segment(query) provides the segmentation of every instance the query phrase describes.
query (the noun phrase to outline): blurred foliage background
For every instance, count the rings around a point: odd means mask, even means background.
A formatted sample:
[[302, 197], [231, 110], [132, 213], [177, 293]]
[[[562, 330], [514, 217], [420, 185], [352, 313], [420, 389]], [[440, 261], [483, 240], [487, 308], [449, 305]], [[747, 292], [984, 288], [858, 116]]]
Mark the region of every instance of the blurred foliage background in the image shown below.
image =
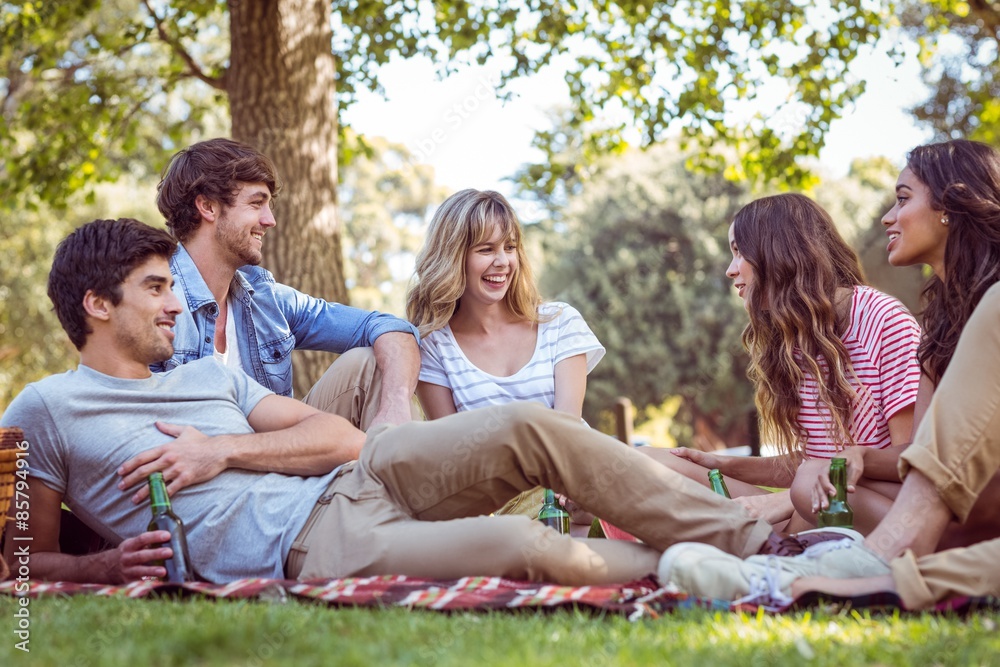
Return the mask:
[[[162, 225], [153, 203], [155, 184], [168, 156], [184, 145], [210, 136], [233, 135], [265, 148], [278, 145], [266, 130], [248, 129], [235, 113], [271, 85], [298, 125], [322, 138], [322, 150], [334, 156], [335, 207], [300, 211], [291, 204], [319, 186], [306, 175], [286, 183], [281, 222], [290, 238], [299, 230], [323, 228], [337, 241], [329, 289], [359, 306], [400, 313], [411, 266], [433, 207], [449, 194], [406, 148], [379, 137], [359, 135], [342, 123], [316, 123], [322, 111], [311, 99], [328, 95], [342, 111], [365, 89], [380, 92], [379, 67], [395, 58], [430, 57], [444, 76], [466, 63], [507, 62], [497, 90], [557, 60], [565, 64], [572, 104], [552, 111], [549, 124], [536, 130], [533, 157], [509, 178], [526, 214], [527, 237], [545, 296], [576, 305], [609, 350], [590, 379], [585, 412], [589, 422], [607, 427], [610, 403], [620, 394], [631, 398], [657, 444], [742, 445], [753, 437], [752, 402], [739, 335], [746, 317], [723, 272], [729, 260], [725, 231], [734, 211], [754, 196], [788, 189], [803, 190], [827, 208], [862, 256], [871, 282], [918, 310], [921, 271], [886, 267], [880, 217], [890, 204], [899, 156], [855, 162], [846, 178], [831, 178], [815, 165], [830, 125], [865, 89], [848, 68], [861, 48], [880, 48], [898, 60], [915, 50], [931, 95], [911, 112], [939, 138], [965, 137], [1000, 143], [1000, 6], [984, 0], [830, 0], [820, 3], [780, 0], [479, 1], [259, 0], [252, 9], [280, 18], [272, 52], [256, 53], [257, 64], [232, 45], [255, 30], [238, 0], [69, 0], [58, 2], [0, 2], [0, 349], [0, 410], [29, 382], [74, 366], [76, 357], [51, 313], [44, 284], [55, 244], [73, 227], [92, 218], [130, 216]], [[246, 75], [247, 66], [276, 67], [296, 56], [295, 27], [314, 22], [329, 17], [335, 77], [296, 89]], [[778, 109], [737, 114], [777, 81], [787, 89]], [[281, 265], [278, 278], [293, 285], [310, 284], [318, 268]], [[638, 145], [625, 141], [638, 128]]]

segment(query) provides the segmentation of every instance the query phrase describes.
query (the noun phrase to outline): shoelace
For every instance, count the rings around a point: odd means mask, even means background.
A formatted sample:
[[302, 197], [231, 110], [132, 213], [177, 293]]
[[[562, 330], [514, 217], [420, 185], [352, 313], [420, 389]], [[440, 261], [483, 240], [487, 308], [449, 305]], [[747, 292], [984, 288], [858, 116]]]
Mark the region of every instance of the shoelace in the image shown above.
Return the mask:
[[806, 548], [801, 555], [801, 557], [812, 558], [816, 558], [828, 552], [843, 549], [848, 549], [853, 547], [857, 543], [848, 537], [843, 539], [817, 543]]
[[763, 577], [753, 573], [750, 578], [748, 595], [736, 600], [733, 604], [757, 604], [769, 611], [776, 611], [789, 605], [794, 600], [781, 590], [780, 577], [782, 570], [776, 556], [767, 557]]
[[[749, 584], [749, 594], [737, 600], [733, 604], [757, 604], [769, 611], [776, 611], [788, 606], [793, 602], [793, 598], [785, 594], [781, 588], [780, 577], [783, 571], [777, 556], [772, 555], [767, 557], [763, 575], [751, 574]], [[790, 558], [815, 558], [832, 551], [851, 548], [855, 543], [851, 538], [839, 540], [823, 542], [812, 545], [805, 549], [802, 554]]]

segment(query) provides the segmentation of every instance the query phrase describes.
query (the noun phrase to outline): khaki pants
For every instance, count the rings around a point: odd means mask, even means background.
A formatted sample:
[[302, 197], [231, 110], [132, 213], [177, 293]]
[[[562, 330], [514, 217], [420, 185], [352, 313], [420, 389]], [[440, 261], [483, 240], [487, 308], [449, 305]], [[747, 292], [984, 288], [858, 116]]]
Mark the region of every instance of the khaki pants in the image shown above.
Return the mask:
[[[966, 326], [948, 369], [942, 378], [911, 445], [901, 454], [900, 473], [902, 477], [911, 469], [917, 470], [932, 482], [941, 498], [960, 521], [965, 521], [978, 497], [1000, 468], [1000, 283], [988, 289]], [[965, 548], [949, 550], [917, 558], [909, 551], [891, 563], [894, 580], [901, 597], [908, 608], [924, 607], [952, 595], [1000, 595], [1000, 540], [990, 540]]]
[[930, 554], [917, 558], [911, 550], [890, 562], [891, 573], [900, 597], [907, 609], [923, 609], [947, 598], [957, 596], [1000, 596], [1000, 538], [975, 544], [965, 548], [958, 548]]
[[[623, 582], [654, 572], [661, 551], [679, 541], [701, 541], [743, 557], [757, 553], [772, 531], [768, 522], [752, 519], [741, 507], [609, 437], [581, 424], [580, 420], [533, 403], [513, 404], [464, 412], [441, 419], [371, 429], [358, 461], [347, 465], [331, 483], [296, 540], [286, 562], [287, 576], [300, 579], [391, 574], [436, 578], [488, 575], [575, 585]], [[517, 494], [535, 486], [549, 487], [574, 499], [586, 509], [641, 538], [645, 543], [570, 538], [523, 516], [484, 516]]]
[[[372, 420], [378, 411], [381, 392], [382, 375], [377, 368], [373, 350], [369, 347], [351, 349], [339, 356], [304, 398], [303, 402], [322, 411], [341, 416], [350, 421], [355, 427], [367, 432]], [[423, 418], [415, 404], [411, 403], [413, 419]]]

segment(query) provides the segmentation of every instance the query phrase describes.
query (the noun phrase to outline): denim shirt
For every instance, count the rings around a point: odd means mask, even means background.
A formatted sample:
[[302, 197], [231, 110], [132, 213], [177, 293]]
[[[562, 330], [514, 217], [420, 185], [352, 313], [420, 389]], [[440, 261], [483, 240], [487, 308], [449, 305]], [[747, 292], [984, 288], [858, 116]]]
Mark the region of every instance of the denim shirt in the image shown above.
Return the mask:
[[[237, 270], [228, 292], [233, 301], [232, 313], [241, 363], [244, 371], [262, 385], [280, 395], [292, 396], [292, 349], [305, 349], [341, 353], [353, 348], [371, 346], [380, 335], [389, 332], [409, 332], [419, 341], [417, 330], [408, 322], [394, 316], [333, 303], [307, 295], [275, 281], [273, 275], [265, 269], [248, 265]], [[170, 359], [149, 366], [155, 372], [169, 370], [191, 361], [214, 354], [215, 327], [220, 308], [191, 257], [181, 244], [170, 260], [170, 269], [175, 279], [174, 292], [187, 308], [176, 316], [174, 354]]]

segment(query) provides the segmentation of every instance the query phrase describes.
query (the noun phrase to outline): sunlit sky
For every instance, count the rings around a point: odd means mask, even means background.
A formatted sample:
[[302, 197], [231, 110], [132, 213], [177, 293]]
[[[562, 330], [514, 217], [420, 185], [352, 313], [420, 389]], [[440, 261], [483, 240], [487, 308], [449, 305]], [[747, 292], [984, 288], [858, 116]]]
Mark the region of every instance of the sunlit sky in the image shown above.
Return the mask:
[[[496, 189], [509, 194], [512, 186], [501, 179], [513, 174], [522, 163], [540, 159], [540, 154], [532, 154], [530, 142], [535, 130], [548, 127], [546, 112], [554, 107], [568, 104], [568, 91], [557, 63], [511, 85], [515, 98], [505, 103], [495, 96], [493, 83], [498, 79], [499, 65], [467, 66], [443, 80], [436, 78], [433, 63], [422, 58], [389, 63], [380, 73], [386, 96], [364, 93], [346, 115], [346, 120], [362, 134], [383, 136], [408, 147], [422, 161], [434, 166], [438, 182], [452, 191], [464, 188]], [[852, 159], [883, 154], [901, 164], [907, 150], [929, 139], [929, 132], [916, 127], [906, 109], [927, 97], [912, 48], [902, 66], [896, 68], [885, 54], [889, 47], [886, 38], [873, 49], [861, 52], [851, 68], [853, 74], [867, 81], [866, 92], [831, 129], [821, 156], [822, 171], [833, 177], [845, 175]]]

